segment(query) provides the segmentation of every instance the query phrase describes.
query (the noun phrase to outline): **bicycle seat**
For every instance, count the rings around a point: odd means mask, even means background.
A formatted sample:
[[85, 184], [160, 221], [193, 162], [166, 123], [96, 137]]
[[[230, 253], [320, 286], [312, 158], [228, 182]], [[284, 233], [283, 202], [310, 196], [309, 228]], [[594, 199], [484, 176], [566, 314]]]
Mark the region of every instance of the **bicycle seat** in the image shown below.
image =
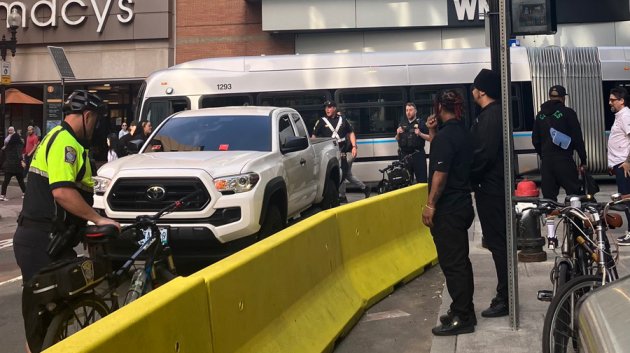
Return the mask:
[[94, 225], [87, 226], [85, 229], [84, 236], [86, 238], [89, 240], [102, 240], [114, 237], [118, 235], [119, 231], [117, 227], [108, 223], [107, 225], [98, 226]]

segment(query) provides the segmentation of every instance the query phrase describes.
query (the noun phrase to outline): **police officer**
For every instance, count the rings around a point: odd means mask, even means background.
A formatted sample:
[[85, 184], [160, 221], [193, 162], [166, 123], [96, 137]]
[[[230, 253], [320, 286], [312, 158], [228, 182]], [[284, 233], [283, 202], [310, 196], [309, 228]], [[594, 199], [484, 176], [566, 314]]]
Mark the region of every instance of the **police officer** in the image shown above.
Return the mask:
[[345, 179], [358, 186], [364, 194], [366, 198], [370, 196], [370, 189], [362, 182], [352, 174], [352, 164], [357, 155], [357, 147], [356, 138], [352, 126], [349, 121], [339, 114], [338, 115], [336, 102], [328, 100], [324, 103], [325, 109], [325, 116], [318, 119], [314, 125], [312, 137], [331, 137], [336, 139], [340, 148], [343, 177], [339, 192], [340, 194], [340, 202], [347, 203]]
[[[61, 125], [54, 128], [47, 134], [38, 146], [33, 156], [28, 176], [28, 183], [21, 213], [18, 218], [18, 225], [13, 240], [15, 257], [20, 268], [25, 286], [22, 297], [22, 307], [28, 345], [33, 353], [40, 351], [47, 319], [39, 315], [37, 306], [33, 302], [28, 283], [38, 271], [55, 260], [49, 257], [47, 250], [51, 234], [63, 231], [72, 225], [81, 226], [90, 221], [97, 225], [111, 224], [120, 227], [118, 223], [100, 215], [91, 207], [93, 200], [93, 167], [88, 156], [88, 149], [100, 114], [104, 113], [106, 107], [99, 97], [84, 90], [79, 90], [73, 92], [64, 103], [65, 118]], [[72, 249], [68, 249], [61, 257], [76, 256]]]
[[446, 280], [446, 285], [452, 300], [448, 313], [440, 317], [441, 324], [431, 330], [435, 336], [447, 336], [475, 332], [476, 319], [473, 302], [474, 284], [472, 266], [469, 257], [468, 228], [472, 225], [474, 218], [470, 188], [470, 175], [473, 151], [471, 136], [461, 119], [463, 99], [455, 90], [446, 90], [437, 96], [438, 110], [436, 116], [442, 124], [439, 132], [433, 118], [429, 118], [433, 137], [430, 153], [429, 178], [429, 194], [422, 216], [423, 223], [430, 228], [437, 251], [440, 265]]
[[541, 185], [543, 197], [555, 200], [558, 196], [560, 185], [564, 188], [567, 195], [580, 194], [581, 186], [579, 179], [578, 169], [573, 159], [574, 149], [578, 154], [581, 162], [579, 170], [583, 171], [586, 165], [587, 159], [580, 123], [574, 110], [565, 106], [566, 88], [557, 84], [549, 89], [549, 100], [542, 104], [540, 112], [536, 115], [532, 131], [532, 142], [541, 160]]
[[411, 102], [406, 103], [405, 112], [406, 118], [399, 125], [395, 137], [398, 142], [399, 150], [399, 157], [402, 161], [406, 158], [411, 158], [410, 170], [415, 176], [417, 182], [422, 183], [427, 183], [426, 158], [424, 148], [425, 141], [432, 141], [426, 126], [426, 122], [416, 117], [417, 111], [415, 104]]

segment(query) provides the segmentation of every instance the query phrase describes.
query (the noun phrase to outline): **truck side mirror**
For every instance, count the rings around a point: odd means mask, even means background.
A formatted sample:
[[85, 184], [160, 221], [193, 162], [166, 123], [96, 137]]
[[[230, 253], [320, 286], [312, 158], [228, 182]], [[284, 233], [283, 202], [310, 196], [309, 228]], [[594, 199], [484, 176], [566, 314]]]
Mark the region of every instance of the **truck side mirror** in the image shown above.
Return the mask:
[[144, 141], [140, 139], [136, 139], [138, 140], [132, 140], [127, 143], [126, 146], [128, 154], [137, 154], [140, 150], [141, 146], [143, 145]]
[[293, 136], [289, 136], [281, 147], [281, 152], [284, 154], [297, 151], [303, 150], [308, 147], [308, 138], [306, 137]]

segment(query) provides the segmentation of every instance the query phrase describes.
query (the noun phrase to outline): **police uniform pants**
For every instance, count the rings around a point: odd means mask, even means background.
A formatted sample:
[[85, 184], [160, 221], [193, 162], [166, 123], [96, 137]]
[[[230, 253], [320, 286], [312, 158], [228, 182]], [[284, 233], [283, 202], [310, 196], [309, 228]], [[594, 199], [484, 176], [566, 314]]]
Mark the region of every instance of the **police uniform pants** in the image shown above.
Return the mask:
[[499, 196], [484, 194], [476, 191], [475, 196], [476, 206], [480, 221], [483, 235], [485, 243], [492, 254], [495, 266], [497, 277], [496, 298], [506, 303], [508, 300], [508, 282], [507, 259], [506, 220], [505, 200], [503, 195]]
[[[40, 310], [28, 283], [44, 267], [50, 264], [53, 260], [48, 256], [47, 251], [49, 241], [49, 232], [18, 226], [15, 233], [13, 247], [16, 261], [21, 270], [24, 286], [22, 294], [22, 311], [26, 336], [31, 352], [36, 353], [40, 352], [48, 325], [52, 319], [46, 310]], [[76, 253], [71, 249], [61, 257], [76, 256]]]
[[[427, 183], [427, 169], [426, 158], [424, 150], [413, 153], [411, 157], [411, 171], [415, 177], [417, 183]], [[402, 157], [403, 158], [408, 155], [403, 152]]]
[[578, 175], [577, 167], [573, 159], [568, 156], [546, 156], [542, 158], [541, 173], [541, 185], [543, 197], [549, 199], [556, 200], [558, 195], [560, 186], [564, 188], [567, 195], [572, 195], [579, 194], [581, 190], [581, 184]]
[[466, 320], [474, 315], [473, 295], [474, 291], [474, 283], [472, 266], [469, 257], [468, 229], [474, 220], [474, 213], [472, 205], [468, 205], [446, 214], [436, 214], [433, 219], [434, 225], [430, 230], [437, 250], [439, 263], [445, 277], [447, 289], [452, 299], [452, 303], [450, 307], [451, 312]]

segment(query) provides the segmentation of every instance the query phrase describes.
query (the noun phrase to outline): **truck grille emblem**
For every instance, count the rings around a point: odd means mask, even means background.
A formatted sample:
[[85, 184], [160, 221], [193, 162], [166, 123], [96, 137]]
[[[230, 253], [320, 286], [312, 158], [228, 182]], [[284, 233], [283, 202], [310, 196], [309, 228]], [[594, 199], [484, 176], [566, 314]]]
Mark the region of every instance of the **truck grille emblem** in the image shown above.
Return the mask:
[[152, 186], [147, 189], [146, 193], [145, 193], [148, 200], [153, 201], [160, 201], [164, 199], [166, 195], [166, 191], [163, 187], [159, 186]]

